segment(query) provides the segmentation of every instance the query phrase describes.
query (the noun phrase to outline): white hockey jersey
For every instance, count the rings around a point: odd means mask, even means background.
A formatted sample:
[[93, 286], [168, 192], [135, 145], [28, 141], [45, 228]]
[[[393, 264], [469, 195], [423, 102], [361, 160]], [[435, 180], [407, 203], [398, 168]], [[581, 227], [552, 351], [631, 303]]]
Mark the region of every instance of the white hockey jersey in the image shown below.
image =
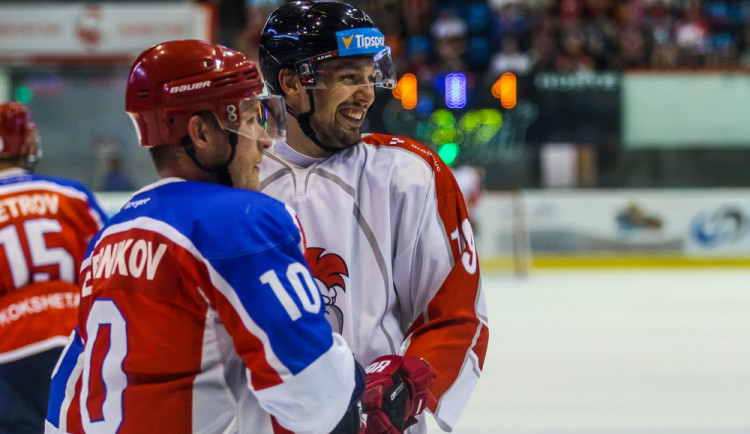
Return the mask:
[[[442, 429], [452, 429], [478, 380], [484, 360], [488, 338], [486, 310], [474, 240], [463, 197], [448, 167], [428, 148], [406, 138], [373, 134], [366, 137], [357, 145], [324, 159], [315, 159], [300, 154], [278, 141], [266, 154], [261, 165], [261, 190], [291, 206], [296, 212], [305, 230], [308, 261], [326, 302], [326, 314], [334, 330], [341, 333], [363, 366], [383, 354], [411, 354], [427, 360], [437, 373], [431, 389], [438, 401], [437, 407], [430, 408]], [[426, 432], [423, 422], [410, 432]]]

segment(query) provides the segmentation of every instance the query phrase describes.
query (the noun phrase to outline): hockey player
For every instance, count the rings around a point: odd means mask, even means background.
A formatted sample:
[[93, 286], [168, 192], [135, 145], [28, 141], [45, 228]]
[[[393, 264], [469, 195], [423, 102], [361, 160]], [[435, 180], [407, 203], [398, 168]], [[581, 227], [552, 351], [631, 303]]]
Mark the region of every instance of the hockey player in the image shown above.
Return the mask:
[[341, 332], [360, 363], [368, 367], [367, 385], [363, 401], [369, 433], [426, 432], [422, 411], [427, 407], [443, 430], [452, 430], [480, 375], [488, 341], [486, 311], [474, 241], [464, 201], [451, 172], [430, 149], [407, 138], [374, 134], [361, 137], [360, 129], [375, 96], [375, 87], [394, 87], [396, 79], [393, 63], [383, 36], [364, 12], [343, 2], [295, 2], [276, 8], [267, 21], [261, 35], [259, 60], [265, 83], [272, 94], [283, 95], [289, 116], [287, 141], [276, 141], [261, 163], [261, 190], [293, 207], [305, 228], [309, 263], [327, 303], [326, 313], [337, 332]]
[[160, 180], [138, 191], [92, 240], [82, 267], [81, 309], [78, 329], [53, 378], [46, 432], [190, 433], [275, 433], [279, 432], [328, 433], [337, 425], [352, 401], [357, 401], [364, 386], [364, 374], [358, 371], [350, 349], [325, 320], [320, 296], [301, 251], [302, 234], [293, 214], [284, 204], [250, 189], [258, 189], [258, 165], [272, 137], [283, 137], [285, 126], [283, 105], [278, 97], [259, 98], [262, 86], [256, 66], [241, 54], [221, 46], [193, 40], [164, 42], [143, 52], [132, 65], [126, 89], [126, 110], [135, 124], [141, 146], [149, 147]]
[[27, 106], [14, 102], [2, 102], [0, 106], [0, 337], [0, 433], [38, 433], [42, 431], [47, 408], [50, 375], [76, 321], [79, 299], [77, 283], [78, 271], [88, 242], [101, 226], [104, 214], [91, 192], [77, 182], [32, 174], [30, 170], [41, 155], [38, 132]]

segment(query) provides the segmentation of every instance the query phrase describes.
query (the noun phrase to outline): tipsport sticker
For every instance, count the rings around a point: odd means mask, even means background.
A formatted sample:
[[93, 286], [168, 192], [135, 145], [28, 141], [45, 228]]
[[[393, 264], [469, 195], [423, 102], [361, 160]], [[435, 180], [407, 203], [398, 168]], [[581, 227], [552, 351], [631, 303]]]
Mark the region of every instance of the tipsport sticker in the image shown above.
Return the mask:
[[379, 52], [385, 48], [385, 42], [383, 34], [377, 28], [357, 28], [336, 32], [339, 51], [339, 56], [348, 56], [362, 54], [374, 54]]

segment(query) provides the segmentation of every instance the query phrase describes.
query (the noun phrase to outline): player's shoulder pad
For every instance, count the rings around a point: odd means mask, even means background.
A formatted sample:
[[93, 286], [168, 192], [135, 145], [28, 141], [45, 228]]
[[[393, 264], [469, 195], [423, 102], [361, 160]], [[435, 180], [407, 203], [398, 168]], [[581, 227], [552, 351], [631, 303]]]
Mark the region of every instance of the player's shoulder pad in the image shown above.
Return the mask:
[[61, 192], [65, 192], [68, 189], [75, 190], [74, 196], [82, 195], [81, 198], [85, 197], [89, 207], [98, 213], [101, 220], [105, 221], [107, 217], [93, 192], [82, 183], [76, 180], [66, 178], [33, 174], [29, 174], [29, 181], [39, 181], [56, 185], [62, 187]]
[[407, 137], [382, 134], [373, 133], [362, 138], [361, 141], [370, 145], [388, 147], [396, 147], [405, 150], [426, 162], [437, 177], [448, 175], [452, 178], [450, 170], [436, 153], [428, 147], [414, 140]]
[[[177, 182], [159, 187], [156, 191], [148, 191], [141, 195], [135, 196], [132, 201], [147, 201], [143, 207], [134, 207], [134, 215], [128, 216], [126, 211], [121, 211], [115, 220], [133, 218], [142, 213], [165, 222], [187, 236], [206, 256], [239, 254], [264, 251], [289, 242], [298, 243], [301, 238], [300, 231], [287, 208], [283, 203], [265, 194], [255, 191], [227, 187], [215, 184], [195, 182]], [[149, 204], [151, 195], [158, 196]]]

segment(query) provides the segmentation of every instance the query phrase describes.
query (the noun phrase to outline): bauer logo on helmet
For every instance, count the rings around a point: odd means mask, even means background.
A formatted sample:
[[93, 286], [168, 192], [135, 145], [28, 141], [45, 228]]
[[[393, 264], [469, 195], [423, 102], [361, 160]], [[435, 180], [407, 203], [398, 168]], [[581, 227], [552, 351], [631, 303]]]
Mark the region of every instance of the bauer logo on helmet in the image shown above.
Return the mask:
[[210, 86], [210, 80], [205, 80], [207, 81], [198, 82], [171, 87], [169, 90], [169, 93], [180, 93], [193, 90], [197, 90], [205, 88]]

